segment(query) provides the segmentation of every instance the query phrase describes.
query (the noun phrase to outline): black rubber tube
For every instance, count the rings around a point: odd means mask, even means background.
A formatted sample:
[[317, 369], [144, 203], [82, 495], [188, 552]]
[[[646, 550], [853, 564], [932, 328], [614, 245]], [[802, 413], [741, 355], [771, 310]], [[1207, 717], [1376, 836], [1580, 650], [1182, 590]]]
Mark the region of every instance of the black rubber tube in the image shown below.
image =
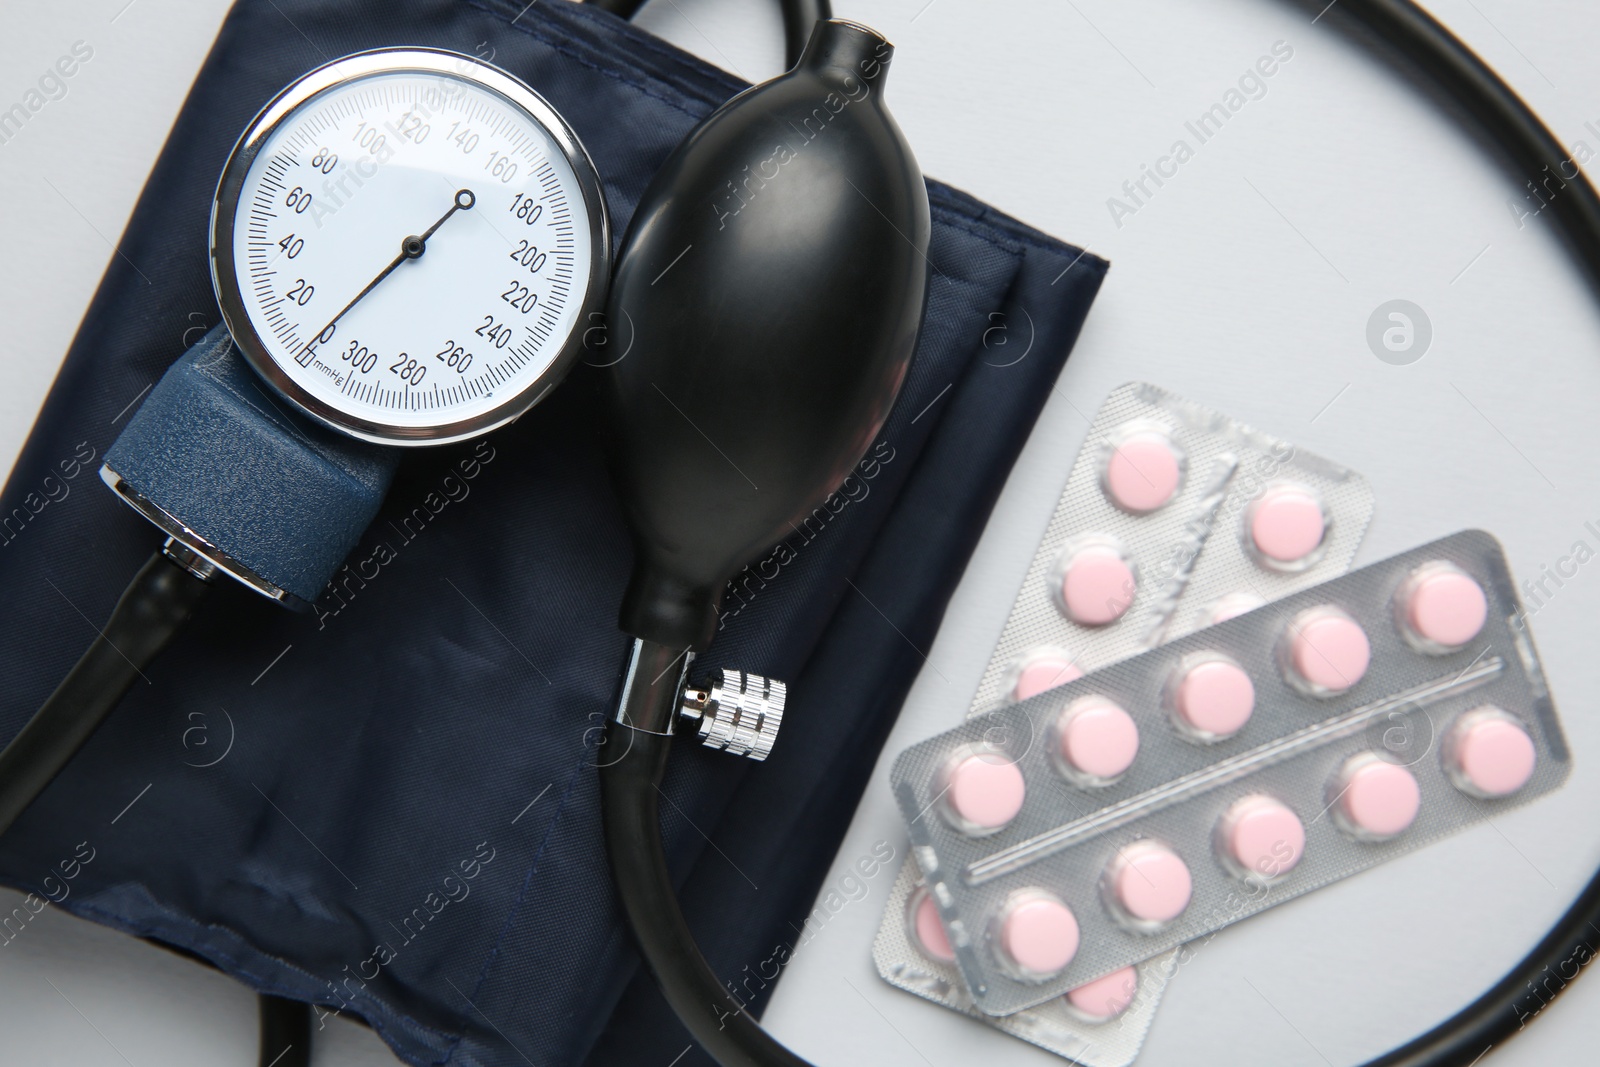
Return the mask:
[[786, 62], [789, 67], [793, 67], [799, 59], [818, 21], [830, 19], [832, 15], [829, 0], [781, 0], [785, 44]]
[[644, 6], [645, 0], [585, 0], [585, 2], [623, 18], [631, 20], [640, 8]]
[[58, 774], [179, 630], [211, 586], [157, 552], [139, 571], [120, 598], [103, 630], [44, 704], [0, 754], [0, 834], [4, 833]]
[[609, 723], [603, 752], [610, 761], [599, 770], [605, 843], [617, 890], [644, 961], [671, 1007], [698, 1043], [723, 1067], [807, 1067], [807, 1063], [769, 1036], [717, 977], [700, 952], [678, 904], [661, 839], [659, 819], [659, 789], [673, 738]]
[[[103, 630], [36, 714], [0, 754], [0, 834], [4, 833], [72, 758], [146, 668], [172, 640], [211, 587], [158, 551], [138, 572], [117, 603]], [[311, 1054], [311, 1017], [308, 1005], [268, 995], [259, 996], [259, 1067], [309, 1067]]]
[[[832, 18], [829, 0], [781, 0], [787, 65], [793, 66], [801, 54], [817, 21]], [[645, 0], [585, 0], [590, 4], [629, 20], [643, 7]]]
[[[1551, 131], [1492, 69], [1434, 18], [1409, 0], [1341, 0], [1329, 8], [1324, 0], [1310, 0], [1330, 18], [1357, 24], [1362, 39], [1379, 53], [1400, 60], [1399, 70], [1429, 82], [1442, 91], [1503, 157], [1517, 180], [1534, 183], [1596, 294], [1600, 296], [1600, 197]], [[1477, 1000], [1421, 1036], [1369, 1063], [1368, 1067], [1463, 1067], [1477, 1062], [1490, 1049], [1518, 1033], [1598, 955], [1600, 946], [1600, 874], [1598, 870], [1564, 915], [1529, 954]]]
[[310, 1067], [312, 1045], [311, 1012], [309, 1006], [303, 1003], [262, 993], [258, 999], [259, 1021], [259, 1067]]
[[1516, 180], [1538, 186], [1537, 196], [1549, 207], [1568, 245], [1578, 259], [1596, 295], [1600, 297], [1600, 197], [1556, 137], [1510, 86], [1467, 46], [1430, 15], [1410, 0], [1295, 0], [1338, 26], [1360, 31], [1352, 35], [1377, 54], [1394, 62], [1398, 71], [1439, 89], [1458, 110], [1458, 116], [1477, 127], [1489, 147], [1501, 154]]

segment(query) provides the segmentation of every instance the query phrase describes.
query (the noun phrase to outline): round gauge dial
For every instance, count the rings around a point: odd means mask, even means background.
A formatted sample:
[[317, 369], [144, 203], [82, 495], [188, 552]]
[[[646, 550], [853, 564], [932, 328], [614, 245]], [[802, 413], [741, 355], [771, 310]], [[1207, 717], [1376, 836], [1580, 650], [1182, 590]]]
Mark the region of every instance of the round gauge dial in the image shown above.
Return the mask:
[[226, 324], [248, 360], [281, 394], [319, 420], [360, 439], [393, 444], [439, 444], [477, 435], [520, 416], [561, 379], [603, 297], [611, 242], [598, 177], [571, 129], [543, 99], [512, 76], [462, 54], [408, 49], [361, 53], [324, 66], [294, 83], [262, 111], [238, 143], [222, 175], [212, 216], [212, 275]]

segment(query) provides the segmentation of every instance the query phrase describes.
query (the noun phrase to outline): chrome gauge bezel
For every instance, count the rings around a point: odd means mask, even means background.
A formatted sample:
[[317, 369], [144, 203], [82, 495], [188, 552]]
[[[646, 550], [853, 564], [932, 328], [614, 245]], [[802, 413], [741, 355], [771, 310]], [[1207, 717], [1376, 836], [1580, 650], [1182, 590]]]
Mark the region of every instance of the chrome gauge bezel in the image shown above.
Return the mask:
[[[353, 54], [317, 68], [286, 88], [257, 114], [235, 146], [223, 168], [213, 202], [210, 223], [210, 258], [213, 283], [224, 321], [246, 360], [275, 391], [315, 420], [348, 436], [377, 444], [419, 446], [448, 444], [476, 437], [511, 422], [538, 403], [565, 376], [580, 351], [585, 329], [602, 310], [610, 274], [611, 239], [599, 174], [572, 128], [544, 98], [515, 76], [470, 56], [441, 49], [391, 48]], [[408, 73], [435, 74], [467, 81], [517, 107], [548, 134], [574, 172], [589, 219], [590, 263], [586, 291], [570, 334], [546, 370], [505, 402], [468, 419], [428, 426], [400, 425], [365, 419], [336, 408], [301, 388], [278, 364], [250, 319], [241, 290], [234, 237], [235, 221], [244, 184], [258, 153], [282, 124], [323, 93], [372, 76]]]

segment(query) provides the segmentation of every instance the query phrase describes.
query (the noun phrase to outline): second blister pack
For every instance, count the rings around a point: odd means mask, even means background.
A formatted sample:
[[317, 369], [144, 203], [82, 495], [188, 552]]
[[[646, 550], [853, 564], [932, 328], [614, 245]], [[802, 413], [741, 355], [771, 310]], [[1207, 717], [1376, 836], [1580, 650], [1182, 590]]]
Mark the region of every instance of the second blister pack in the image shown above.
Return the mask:
[[1344, 572], [1353, 558], [1372, 514], [1372, 490], [1362, 475], [1148, 383], [1128, 383], [1112, 392], [1096, 415], [973, 701], [974, 712], [1031, 696], [1056, 684]]

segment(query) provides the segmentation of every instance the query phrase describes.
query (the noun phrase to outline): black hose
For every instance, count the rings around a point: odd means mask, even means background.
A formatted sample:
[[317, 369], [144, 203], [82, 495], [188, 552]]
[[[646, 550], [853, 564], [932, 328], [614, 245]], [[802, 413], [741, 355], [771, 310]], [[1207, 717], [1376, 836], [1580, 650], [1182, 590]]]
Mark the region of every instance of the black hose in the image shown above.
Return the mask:
[[631, 20], [640, 8], [644, 6], [645, 0], [585, 0], [585, 2], [625, 19]]
[[717, 977], [700, 952], [678, 904], [660, 835], [658, 797], [672, 738], [613, 723], [608, 724], [604, 754], [623, 752], [599, 770], [605, 843], [617, 890], [644, 961], [671, 1007], [698, 1043], [723, 1067], [807, 1067], [807, 1063], [770, 1037]]
[[[1518, 179], [1534, 183], [1596, 293], [1600, 295], [1600, 197], [1551, 132], [1506, 83], [1461, 41], [1410, 0], [1340, 0], [1327, 15], [1355, 21], [1367, 31], [1367, 42], [1403, 61], [1401, 70], [1429, 79], [1474, 123], [1504, 157]], [[1453, 1016], [1407, 1044], [1372, 1061], [1367, 1067], [1451, 1067], [1475, 1063], [1491, 1048], [1520, 1031], [1556, 995], [1561, 992], [1600, 951], [1600, 874], [1598, 870], [1571, 906], [1531, 952], [1487, 992]]]
[[792, 68], [800, 57], [818, 21], [830, 19], [832, 15], [829, 0], [781, 0], [785, 42], [786, 63]]
[[310, 1067], [312, 1046], [311, 1011], [307, 1004], [262, 993], [258, 999], [260, 1036], [258, 1060], [259, 1067]]
[[[4, 834], [27, 807], [49, 785], [185, 623], [211, 586], [158, 551], [138, 572], [120, 598], [103, 630], [36, 714], [0, 753], [0, 834]], [[264, 994], [258, 998], [260, 1024], [259, 1067], [309, 1067], [311, 1054], [311, 1017], [308, 1005]]]
[[1399, 71], [1432, 83], [1485, 135], [1490, 146], [1502, 155], [1518, 182], [1531, 182], [1548, 206], [1596, 292], [1600, 296], [1600, 196], [1554, 135], [1510, 87], [1462, 41], [1410, 0], [1301, 0], [1297, 2], [1325, 12], [1327, 19], [1356, 24], [1367, 32], [1357, 35], [1370, 49], [1397, 62]]
[[[817, 21], [832, 18], [830, 0], [780, 0], [783, 19], [787, 64], [793, 66], [801, 54]], [[590, 4], [629, 20], [643, 7], [645, 0], [585, 0]]]
[[139, 571], [120, 598], [103, 630], [44, 704], [0, 754], [0, 834], [4, 834], [25, 809], [44, 790], [103, 721], [142, 672], [169, 643], [211, 586], [158, 551]]

